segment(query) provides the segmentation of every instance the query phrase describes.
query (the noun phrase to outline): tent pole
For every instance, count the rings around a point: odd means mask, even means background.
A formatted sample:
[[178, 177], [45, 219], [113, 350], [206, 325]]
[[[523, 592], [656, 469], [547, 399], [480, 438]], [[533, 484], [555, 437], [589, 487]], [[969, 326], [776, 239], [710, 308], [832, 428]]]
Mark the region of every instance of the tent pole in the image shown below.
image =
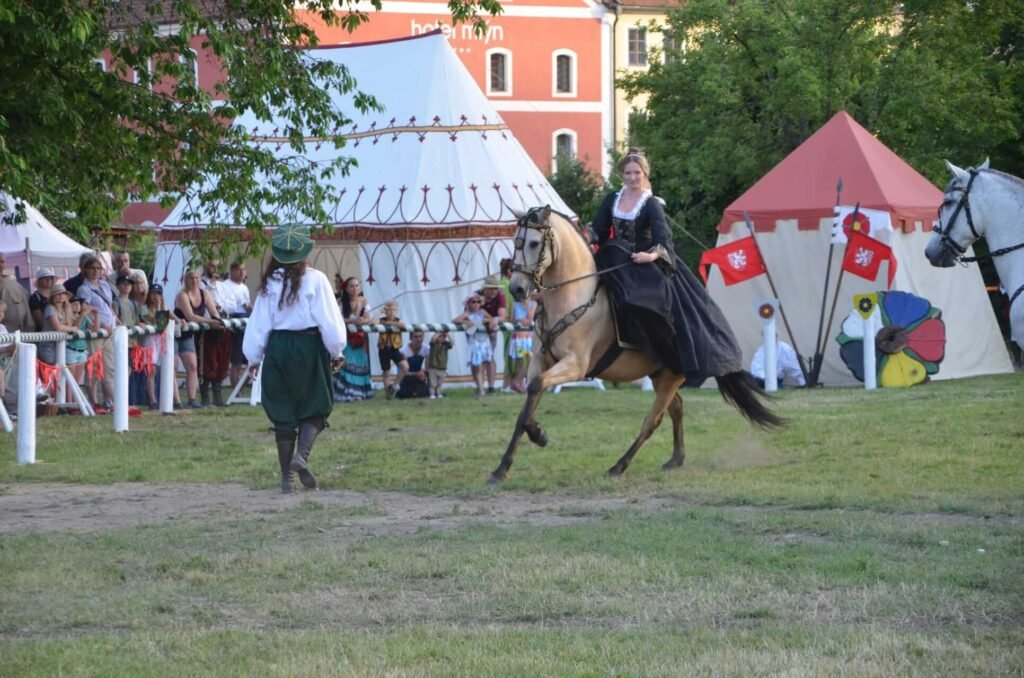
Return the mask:
[[[774, 298], [778, 300], [780, 316], [782, 316], [783, 322], [798, 358], [798, 362], [806, 382], [808, 375], [803, 357], [799, 349], [795, 336], [791, 330], [785, 310], [772, 278], [766, 261], [761, 254], [761, 259], [765, 269], [765, 274]], [[747, 211], [744, 211], [744, 220], [759, 254], [761, 252], [751, 220]]]
[[[828, 336], [823, 340], [823, 327], [828, 287], [830, 279], [830, 273], [835, 243], [830, 234], [830, 243], [828, 252], [825, 281], [824, 281], [818, 331], [815, 343], [815, 350], [812, 360], [810, 374], [806, 376], [808, 386], [817, 386], [823, 360], [824, 346]], [[837, 184], [836, 207], [838, 208], [841, 202], [841, 195], [843, 188], [842, 176], [838, 178]]]
[[[837, 280], [836, 288], [833, 300], [821, 345], [820, 355], [823, 356], [828, 338], [828, 334], [831, 332], [831, 328], [845, 270], [846, 269], [841, 267]], [[859, 201], [858, 201], [852, 214], [852, 221], [856, 222], [859, 212]], [[818, 362], [818, 370], [820, 370], [821, 359]]]

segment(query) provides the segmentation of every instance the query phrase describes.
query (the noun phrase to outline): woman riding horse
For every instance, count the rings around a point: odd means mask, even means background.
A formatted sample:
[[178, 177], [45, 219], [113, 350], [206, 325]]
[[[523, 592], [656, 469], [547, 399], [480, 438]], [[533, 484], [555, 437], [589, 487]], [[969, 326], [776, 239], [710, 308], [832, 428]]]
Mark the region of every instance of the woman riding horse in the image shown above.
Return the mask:
[[697, 384], [708, 378], [743, 371], [742, 353], [727, 321], [719, 308], [691, 271], [674, 254], [671, 235], [660, 201], [650, 192], [649, 163], [642, 151], [631, 150], [618, 164], [624, 180], [624, 188], [604, 200], [592, 224], [599, 248], [596, 256], [597, 268], [607, 271], [600, 276], [612, 298], [620, 346], [642, 351], [653, 361]]

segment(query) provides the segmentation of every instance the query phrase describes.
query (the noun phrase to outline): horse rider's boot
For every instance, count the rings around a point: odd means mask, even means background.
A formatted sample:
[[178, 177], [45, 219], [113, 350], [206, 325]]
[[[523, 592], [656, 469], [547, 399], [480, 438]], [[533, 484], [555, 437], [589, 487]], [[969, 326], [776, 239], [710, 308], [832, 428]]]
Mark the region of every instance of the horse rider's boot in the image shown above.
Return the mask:
[[222, 407], [227, 406], [223, 399], [222, 390], [222, 384], [219, 382], [212, 382], [212, 388], [213, 404], [217, 407]]
[[316, 480], [309, 468], [308, 461], [314, 442], [324, 427], [324, 417], [313, 417], [301, 421], [299, 427], [297, 448], [290, 465], [291, 470], [296, 471], [303, 486], [309, 489], [317, 488]]
[[204, 408], [210, 407], [210, 382], [204, 378], [200, 383], [201, 406]]
[[297, 437], [295, 430], [288, 430], [284, 431], [278, 430], [275, 433], [275, 440], [277, 445], [280, 469], [281, 471], [281, 492], [287, 494], [293, 491], [293, 482], [294, 474], [290, 467], [293, 458]]

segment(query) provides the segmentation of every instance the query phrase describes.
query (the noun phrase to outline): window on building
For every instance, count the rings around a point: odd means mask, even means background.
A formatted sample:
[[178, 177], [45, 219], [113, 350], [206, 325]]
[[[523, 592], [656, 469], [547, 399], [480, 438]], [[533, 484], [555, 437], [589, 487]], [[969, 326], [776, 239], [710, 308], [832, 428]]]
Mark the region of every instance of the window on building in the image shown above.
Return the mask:
[[567, 94], [571, 95], [575, 94], [576, 89], [575, 84], [576, 79], [575, 74], [575, 60], [572, 54], [561, 53], [555, 55], [555, 90], [556, 94]]
[[106, 71], [106, 63], [104, 59], [94, 59], [93, 64], [96, 69], [100, 71]]
[[572, 133], [566, 132], [561, 132], [556, 135], [555, 144], [556, 157], [560, 156], [568, 158], [576, 158], [575, 137]]
[[682, 41], [678, 39], [676, 35], [670, 31], [667, 30], [663, 32], [663, 51], [664, 63], [674, 63], [680, 60], [683, 47]]
[[199, 71], [198, 56], [194, 50], [189, 50], [185, 53], [179, 55], [179, 61], [185, 70], [183, 81], [187, 81], [189, 85], [196, 86], [199, 82]]
[[503, 51], [493, 51], [488, 53], [488, 93], [503, 94], [509, 94], [511, 91], [511, 55]]
[[646, 29], [637, 27], [628, 29], [628, 66], [647, 66], [647, 42]]

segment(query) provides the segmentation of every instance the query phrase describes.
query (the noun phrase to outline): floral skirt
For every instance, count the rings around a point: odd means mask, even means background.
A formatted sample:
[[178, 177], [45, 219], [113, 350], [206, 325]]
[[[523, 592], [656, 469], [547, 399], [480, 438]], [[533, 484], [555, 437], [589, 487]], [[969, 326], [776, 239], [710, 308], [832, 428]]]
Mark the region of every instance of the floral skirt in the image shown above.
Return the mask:
[[484, 363], [492, 362], [493, 358], [493, 351], [488, 337], [486, 333], [480, 333], [472, 338], [470, 342], [469, 365], [472, 367], [477, 367]]
[[508, 343], [508, 357], [515, 359], [520, 359], [528, 357], [531, 354], [533, 345], [533, 332], [516, 332], [512, 334], [511, 339]]
[[369, 354], [365, 345], [356, 348], [347, 344], [343, 351], [345, 362], [340, 372], [336, 373], [333, 378], [334, 402], [348, 402], [368, 399], [373, 396]]

